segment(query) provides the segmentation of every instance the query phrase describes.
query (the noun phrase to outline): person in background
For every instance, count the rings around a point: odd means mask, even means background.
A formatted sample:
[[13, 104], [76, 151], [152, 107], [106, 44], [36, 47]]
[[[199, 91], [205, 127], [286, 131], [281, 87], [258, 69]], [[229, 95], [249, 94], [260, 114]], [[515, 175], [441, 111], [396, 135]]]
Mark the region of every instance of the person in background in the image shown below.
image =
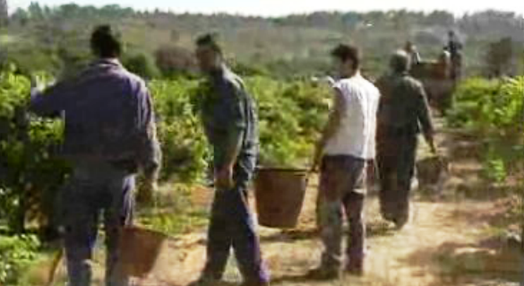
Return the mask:
[[408, 74], [410, 64], [409, 55], [404, 51], [397, 51], [391, 58], [390, 65], [392, 72], [378, 80], [377, 85], [382, 95], [379, 107], [377, 133], [377, 163], [380, 182], [380, 203], [382, 215], [386, 220], [394, 222], [400, 230], [409, 219], [409, 199], [411, 184], [414, 173], [417, 145], [417, 137], [421, 130], [426, 140], [430, 146], [433, 153], [436, 153], [433, 137], [434, 131], [431, 119], [427, 98], [422, 84]]
[[131, 224], [133, 211], [133, 190], [135, 183], [135, 175], [140, 169], [146, 178], [143, 187], [152, 190], [156, 189], [156, 184], [161, 158], [160, 150], [156, 135], [152, 100], [144, 81], [124, 68], [119, 61], [122, 45], [110, 26], [99, 26], [93, 32], [91, 38], [91, 48], [97, 59], [77, 77], [57, 84], [42, 92], [34, 78], [29, 110], [38, 115], [48, 117], [62, 116], [65, 120], [65, 139], [62, 153], [72, 164], [73, 172], [61, 193], [62, 197], [61, 214], [68, 274], [70, 286], [90, 286], [92, 276], [91, 261], [99, 224], [99, 215], [103, 213], [103, 219], [106, 236], [107, 255], [105, 285], [110, 286], [128, 286], [127, 278], [119, 276], [114, 269], [118, 259], [118, 242], [122, 227]]
[[213, 148], [213, 162], [215, 173], [215, 198], [212, 206], [207, 247], [207, 261], [200, 278], [190, 285], [214, 285], [220, 281], [224, 272], [231, 248], [233, 248], [241, 273], [244, 279], [243, 285], [248, 286], [269, 285], [269, 275], [262, 259], [259, 239], [257, 235], [252, 214], [249, 208], [247, 189], [256, 167], [256, 160], [259, 148], [257, 116], [253, 99], [247, 92], [241, 79], [230, 70], [225, 64], [221, 49], [213, 35], [204, 35], [196, 40], [196, 54], [201, 70], [207, 77], [207, 94], [203, 95], [201, 114], [206, 135]]
[[412, 65], [417, 65], [421, 63], [422, 61], [422, 60], [417, 48], [412, 42], [408, 41], [405, 46], [404, 49], [409, 56]]
[[448, 33], [448, 43], [446, 49], [450, 54], [452, 67], [451, 70], [451, 75], [452, 79], [456, 79], [460, 78], [461, 74], [462, 64], [462, 52], [463, 46], [456, 35], [455, 31], [450, 30]]
[[[359, 50], [355, 47], [347, 45], [339, 45], [331, 52], [340, 76], [333, 86], [334, 94], [334, 104], [327, 124], [316, 149], [314, 160], [313, 169], [320, 165], [320, 211], [320, 229], [324, 250], [319, 268], [310, 271], [309, 276], [315, 279], [336, 279], [340, 277], [342, 268], [349, 274], [359, 275], [363, 274], [365, 243], [365, 225], [363, 216], [364, 202], [366, 194], [365, 174], [367, 160], [373, 160], [375, 153], [375, 142], [376, 116], [380, 94], [377, 88], [360, 74], [360, 66], [361, 60]], [[350, 226], [347, 251], [347, 262], [342, 252], [343, 224], [343, 212], [347, 215]]]

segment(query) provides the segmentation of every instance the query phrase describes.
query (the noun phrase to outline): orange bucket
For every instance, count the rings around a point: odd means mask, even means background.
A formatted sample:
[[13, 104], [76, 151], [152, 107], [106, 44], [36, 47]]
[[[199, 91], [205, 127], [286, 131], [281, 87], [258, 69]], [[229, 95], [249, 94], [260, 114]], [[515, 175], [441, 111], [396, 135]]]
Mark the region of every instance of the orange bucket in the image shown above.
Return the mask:
[[127, 227], [122, 229], [119, 246], [119, 260], [117, 264], [117, 271], [121, 277], [145, 277], [151, 272], [155, 265], [163, 245], [169, 237], [159, 232], [136, 227]]
[[283, 229], [296, 227], [301, 211], [307, 186], [307, 171], [299, 169], [267, 168], [259, 168], [255, 180], [255, 190], [256, 208], [258, 215], [258, 220], [259, 224], [266, 227]]

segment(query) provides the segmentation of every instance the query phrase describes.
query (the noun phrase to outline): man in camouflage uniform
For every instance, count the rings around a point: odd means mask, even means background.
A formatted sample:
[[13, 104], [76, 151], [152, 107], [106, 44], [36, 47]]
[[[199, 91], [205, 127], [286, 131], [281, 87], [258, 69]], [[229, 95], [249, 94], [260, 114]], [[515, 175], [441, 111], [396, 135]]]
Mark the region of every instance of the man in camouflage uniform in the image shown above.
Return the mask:
[[33, 84], [30, 110], [38, 115], [50, 117], [59, 115], [65, 118], [65, 140], [63, 148], [63, 155], [72, 162], [73, 172], [62, 193], [61, 215], [69, 280], [69, 286], [90, 286], [92, 276], [91, 261], [99, 224], [99, 215], [103, 213], [107, 249], [106, 286], [122, 286], [129, 285], [127, 279], [118, 275], [115, 270], [118, 259], [118, 242], [122, 227], [131, 224], [133, 208], [133, 190], [137, 171], [142, 170], [145, 176], [144, 188], [155, 189], [157, 176], [160, 164], [160, 151], [156, 136], [152, 101], [144, 81], [127, 71], [118, 60], [121, 50], [121, 45], [109, 26], [97, 27], [91, 37], [91, 47], [97, 59], [83, 72], [76, 78], [60, 83], [42, 92]]
[[391, 65], [392, 73], [379, 79], [377, 85], [382, 95], [379, 107], [377, 129], [377, 162], [381, 184], [380, 197], [381, 210], [385, 219], [394, 222], [399, 229], [406, 223], [409, 217], [409, 196], [416, 158], [417, 140], [417, 135], [422, 131], [433, 152], [436, 152], [433, 140], [433, 126], [430, 116], [430, 112], [425, 92], [421, 83], [408, 75], [410, 63], [408, 54], [403, 51], [397, 51], [391, 58]]
[[201, 70], [208, 76], [207, 89], [203, 99], [201, 113], [206, 135], [213, 148], [216, 192], [211, 212], [210, 224], [208, 232], [207, 257], [207, 262], [199, 280], [195, 281], [192, 285], [213, 285], [220, 281], [224, 272], [231, 248], [233, 249], [246, 286], [257, 286], [270, 284], [267, 271], [262, 260], [259, 240], [256, 232], [253, 218], [248, 203], [247, 188], [255, 170], [259, 146], [257, 124], [257, 117], [253, 100], [247, 92], [241, 79], [226, 67], [221, 50], [213, 36], [207, 35], [198, 39], [196, 53]]

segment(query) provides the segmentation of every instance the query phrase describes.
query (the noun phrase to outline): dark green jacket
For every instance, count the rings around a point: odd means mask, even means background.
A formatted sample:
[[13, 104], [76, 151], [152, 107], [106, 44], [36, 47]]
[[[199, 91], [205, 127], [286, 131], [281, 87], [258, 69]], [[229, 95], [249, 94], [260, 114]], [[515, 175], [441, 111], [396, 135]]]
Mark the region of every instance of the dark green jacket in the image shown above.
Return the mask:
[[405, 73], [388, 75], [383, 77], [378, 80], [377, 85], [381, 93], [378, 114], [378, 135], [415, 135], [421, 132], [428, 134], [433, 133], [433, 127], [427, 97], [424, 89], [422, 83]]
[[201, 112], [206, 136], [213, 147], [215, 167], [221, 167], [224, 163], [226, 150], [229, 150], [229, 136], [231, 131], [239, 130], [243, 132], [242, 144], [239, 159], [247, 157], [257, 158], [258, 152], [258, 126], [255, 104], [252, 98], [247, 92], [241, 79], [226, 67], [225, 67], [212, 75], [207, 85], [207, 91], [203, 99]]

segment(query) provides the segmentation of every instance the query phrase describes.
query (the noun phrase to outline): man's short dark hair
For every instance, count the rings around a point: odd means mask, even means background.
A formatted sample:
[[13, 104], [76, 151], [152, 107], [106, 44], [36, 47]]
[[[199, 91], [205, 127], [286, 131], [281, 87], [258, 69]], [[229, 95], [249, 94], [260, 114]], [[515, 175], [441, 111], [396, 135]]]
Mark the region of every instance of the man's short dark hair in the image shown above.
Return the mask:
[[196, 43], [197, 46], [200, 47], [204, 46], [209, 47], [216, 52], [220, 54], [222, 54], [222, 49], [218, 43], [216, 34], [210, 34], [210, 33], [201, 36], [197, 38]]
[[359, 49], [357, 47], [350, 45], [341, 44], [336, 47], [336, 48], [332, 50], [331, 55], [336, 58], [344, 62], [351, 60], [353, 64], [353, 69], [358, 69], [360, 66], [361, 58]]
[[120, 57], [122, 50], [122, 45], [119, 39], [119, 37], [115, 34], [110, 25], [102, 25], [95, 28], [92, 34], [91, 39], [91, 47], [95, 55], [103, 58]]
[[396, 50], [392, 55], [390, 61], [390, 65], [392, 69], [396, 72], [405, 72], [409, 70], [411, 65], [410, 60], [408, 53], [402, 50]]

